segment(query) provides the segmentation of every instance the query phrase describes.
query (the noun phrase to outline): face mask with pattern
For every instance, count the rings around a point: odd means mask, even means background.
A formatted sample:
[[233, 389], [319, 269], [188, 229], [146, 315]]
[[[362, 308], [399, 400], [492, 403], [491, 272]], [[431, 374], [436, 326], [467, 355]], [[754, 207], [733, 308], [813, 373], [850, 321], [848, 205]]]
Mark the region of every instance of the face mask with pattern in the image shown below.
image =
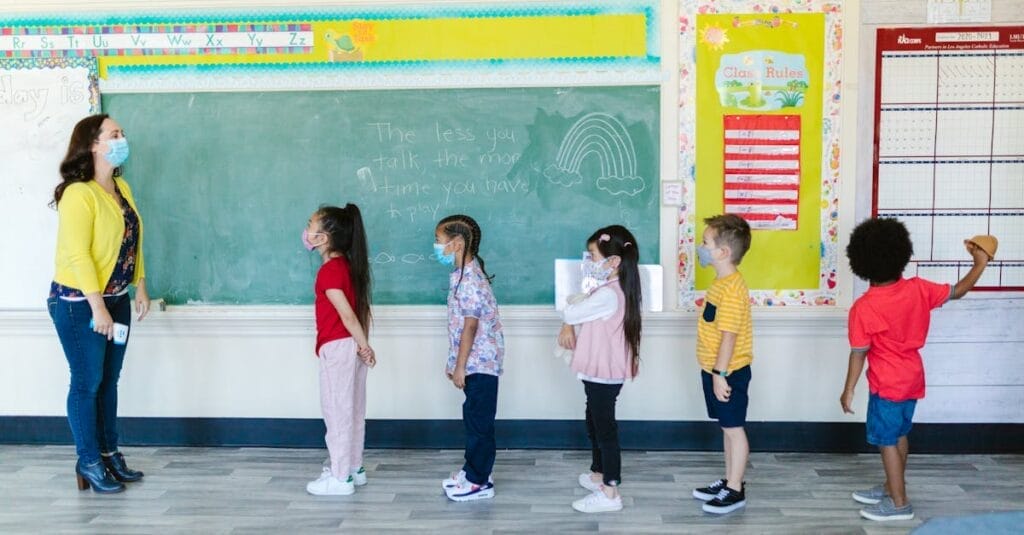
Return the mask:
[[596, 261], [592, 259], [590, 253], [584, 253], [580, 269], [582, 277], [581, 290], [587, 293], [607, 282], [611, 274], [614, 270], [611, 266], [607, 259]]

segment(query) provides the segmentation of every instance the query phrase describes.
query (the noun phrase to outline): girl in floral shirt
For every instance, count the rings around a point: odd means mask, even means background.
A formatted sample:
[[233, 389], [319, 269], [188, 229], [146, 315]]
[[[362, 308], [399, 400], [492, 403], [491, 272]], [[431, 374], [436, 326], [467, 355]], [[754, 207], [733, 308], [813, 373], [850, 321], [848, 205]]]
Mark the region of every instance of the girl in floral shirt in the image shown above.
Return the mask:
[[486, 273], [483, 259], [478, 255], [481, 238], [480, 226], [470, 216], [454, 215], [441, 219], [435, 230], [434, 256], [442, 265], [454, 267], [450, 277], [450, 288], [447, 301], [450, 349], [445, 372], [455, 387], [464, 390], [463, 417], [466, 432], [465, 463], [461, 470], [441, 483], [448, 497], [455, 502], [491, 498], [495, 495], [491, 475], [496, 453], [494, 422], [496, 411], [498, 378], [502, 372], [504, 349], [503, 329], [490, 283], [491, 277]]

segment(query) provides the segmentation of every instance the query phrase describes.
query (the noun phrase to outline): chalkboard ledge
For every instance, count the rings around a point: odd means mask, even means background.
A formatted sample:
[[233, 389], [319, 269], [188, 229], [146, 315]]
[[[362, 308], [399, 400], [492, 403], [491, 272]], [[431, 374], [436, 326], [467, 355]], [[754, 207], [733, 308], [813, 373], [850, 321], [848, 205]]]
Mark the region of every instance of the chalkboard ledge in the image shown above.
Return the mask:
[[[169, 307], [164, 311], [153, 311], [144, 321], [133, 325], [133, 336], [156, 336], [177, 335], [221, 337], [226, 333], [236, 335], [265, 335], [270, 331], [279, 336], [313, 336], [313, 311], [310, 305], [268, 306], [241, 306], [183, 305]], [[809, 333], [826, 337], [846, 337], [847, 309], [797, 308], [783, 309], [760, 308], [754, 310], [753, 317], [757, 336], [776, 337], [805, 336]], [[446, 323], [446, 309], [442, 306], [427, 305], [405, 306], [386, 305], [374, 307], [374, 327], [378, 332], [397, 333], [413, 336], [432, 336], [442, 332]], [[552, 306], [534, 306], [501, 306], [502, 319], [508, 336], [554, 336], [560, 324], [560, 318]], [[52, 323], [45, 310], [0, 310], [0, 336], [49, 336], [54, 334]], [[643, 328], [645, 336], [696, 337], [696, 311], [669, 311], [645, 314]]]

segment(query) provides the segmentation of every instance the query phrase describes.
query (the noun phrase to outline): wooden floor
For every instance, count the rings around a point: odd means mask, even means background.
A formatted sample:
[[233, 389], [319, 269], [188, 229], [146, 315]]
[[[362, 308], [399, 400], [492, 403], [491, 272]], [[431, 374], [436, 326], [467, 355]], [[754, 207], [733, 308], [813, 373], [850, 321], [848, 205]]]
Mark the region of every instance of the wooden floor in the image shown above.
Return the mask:
[[315, 497], [305, 494], [305, 483], [319, 475], [326, 450], [241, 448], [123, 448], [132, 467], [146, 471], [145, 480], [112, 497], [77, 491], [73, 474], [74, 450], [66, 446], [0, 446], [0, 533], [303, 533], [330, 532], [563, 533], [567, 532], [676, 533], [905, 533], [932, 517], [1024, 509], [1024, 455], [993, 456], [985, 455], [911, 455], [908, 472], [909, 491], [917, 516], [913, 521], [879, 524], [860, 519], [849, 492], [881, 482], [881, 462], [877, 455], [753, 454], [748, 475], [748, 507], [723, 518], [703, 513], [699, 502], [690, 498], [691, 488], [719, 477], [721, 454], [678, 452], [624, 452], [622, 490], [625, 508], [621, 512], [587, 515], [571, 510], [571, 501], [586, 494], [575, 482], [590, 460], [588, 451], [500, 450], [494, 475], [497, 495], [493, 500], [458, 504], [445, 499], [439, 481], [460, 464], [461, 452], [448, 450], [372, 450], [365, 457], [370, 483], [349, 497]]

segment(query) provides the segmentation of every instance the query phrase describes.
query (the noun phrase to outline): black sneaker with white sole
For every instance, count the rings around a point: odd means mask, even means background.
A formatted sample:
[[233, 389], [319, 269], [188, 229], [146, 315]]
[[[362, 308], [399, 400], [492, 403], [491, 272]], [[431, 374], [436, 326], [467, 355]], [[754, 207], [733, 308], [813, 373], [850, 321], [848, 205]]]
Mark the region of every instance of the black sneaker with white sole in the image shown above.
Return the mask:
[[728, 487], [723, 487], [715, 497], [703, 505], [702, 509], [706, 512], [717, 514], [725, 514], [736, 510], [745, 506], [745, 489], [738, 492]]
[[717, 495], [727, 484], [727, 480], [724, 479], [720, 479], [711, 483], [705, 487], [695, 489], [692, 494], [695, 499], [706, 501], [714, 499]]

